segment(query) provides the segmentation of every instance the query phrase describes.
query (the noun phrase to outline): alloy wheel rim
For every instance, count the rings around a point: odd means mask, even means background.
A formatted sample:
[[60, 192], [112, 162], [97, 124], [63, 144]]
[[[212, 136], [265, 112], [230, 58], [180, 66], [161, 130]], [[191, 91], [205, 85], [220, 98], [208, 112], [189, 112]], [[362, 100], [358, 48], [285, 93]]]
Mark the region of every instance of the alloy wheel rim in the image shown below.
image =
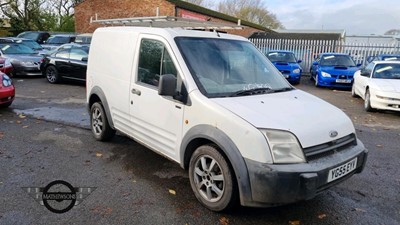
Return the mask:
[[103, 122], [101, 113], [99, 109], [97, 108], [96, 107], [93, 111], [92, 116], [92, 128], [94, 132], [96, 135], [100, 135], [102, 131], [103, 126]]
[[365, 102], [365, 108], [368, 108], [369, 104], [370, 98], [369, 92], [366, 93]]
[[47, 72], [47, 78], [50, 82], [54, 82], [56, 78], [55, 77], [55, 73], [53, 69], [48, 69]]
[[225, 187], [225, 182], [222, 169], [218, 162], [215, 159], [208, 155], [203, 155], [199, 157], [195, 163], [195, 168], [193, 172], [194, 181], [197, 189], [200, 194], [202, 198], [210, 202], [215, 202], [219, 201], [222, 197], [224, 193]]

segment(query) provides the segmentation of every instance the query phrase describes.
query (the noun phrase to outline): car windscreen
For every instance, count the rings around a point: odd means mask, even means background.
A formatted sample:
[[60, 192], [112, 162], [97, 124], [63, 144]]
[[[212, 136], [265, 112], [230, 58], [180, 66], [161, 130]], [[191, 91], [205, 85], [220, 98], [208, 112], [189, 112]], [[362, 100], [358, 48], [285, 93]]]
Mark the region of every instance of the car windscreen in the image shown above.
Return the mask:
[[26, 33], [22, 33], [17, 36], [17, 37], [21, 38], [25, 38], [35, 40], [37, 40], [39, 36], [39, 33], [33, 32], [28, 32]]
[[296, 59], [293, 53], [285, 52], [268, 52], [267, 55], [268, 59], [273, 62], [279, 62], [292, 63], [296, 63]]
[[356, 65], [349, 55], [324, 55], [321, 57], [320, 64], [322, 66], [332, 66], [349, 67], [355, 67]]
[[400, 79], [400, 64], [379, 64], [377, 65], [376, 65], [372, 76], [373, 78], [384, 79]]
[[400, 61], [400, 56], [384, 56], [383, 55], [382, 60], [387, 61]]
[[70, 37], [64, 36], [53, 36], [49, 38], [46, 42], [46, 44], [62, 44], [69, 43], [70, 41]]
[[283, 77], [261, 52], [260, 52], [249, 42], [244, 41], [210, 38], [182, 37], [177, 37], [175, 40], [194, 79], [202, 93], [208, 97], [224, 97], [231, 96], [242, 91], [259, 89], [276, 90], [292, 89], [291, 87]]
[[23, 44], [34, 50], [39, 50], [43, 49], [43, 47], [35, 41], [31, 40], [21, 40], [23, 41], [18, 42]]
[[4, 55], [5, 54], [35, 54], [36, 52], [32, 49], [22, 44], [0, 44], [0, 48]]

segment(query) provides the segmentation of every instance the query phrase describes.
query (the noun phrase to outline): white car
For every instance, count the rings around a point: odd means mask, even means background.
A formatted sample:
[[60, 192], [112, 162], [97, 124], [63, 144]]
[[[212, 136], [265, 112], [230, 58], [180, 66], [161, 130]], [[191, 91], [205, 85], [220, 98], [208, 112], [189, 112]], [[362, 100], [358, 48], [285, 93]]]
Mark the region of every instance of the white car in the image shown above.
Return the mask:
[[354, 82], [352, 88], [352, 96], [355, 97], [359, 96], [365, 100], [364, 107], [366, 111], [374, 111], [374, 109], [400, 111], [400, 61], [374, 61], [361, 70], [357, 71], [354, 76]]

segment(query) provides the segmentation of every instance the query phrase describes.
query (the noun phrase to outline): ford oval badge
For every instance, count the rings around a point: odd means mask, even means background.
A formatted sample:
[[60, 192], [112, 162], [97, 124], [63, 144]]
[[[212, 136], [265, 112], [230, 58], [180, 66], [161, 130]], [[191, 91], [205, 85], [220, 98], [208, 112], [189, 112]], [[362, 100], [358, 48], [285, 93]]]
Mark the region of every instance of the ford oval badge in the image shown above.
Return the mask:
[[338, 134], [338, 132], [336, 131], [330, 131], [329, 134], [331, 138], [333, 138], [337, 136]]

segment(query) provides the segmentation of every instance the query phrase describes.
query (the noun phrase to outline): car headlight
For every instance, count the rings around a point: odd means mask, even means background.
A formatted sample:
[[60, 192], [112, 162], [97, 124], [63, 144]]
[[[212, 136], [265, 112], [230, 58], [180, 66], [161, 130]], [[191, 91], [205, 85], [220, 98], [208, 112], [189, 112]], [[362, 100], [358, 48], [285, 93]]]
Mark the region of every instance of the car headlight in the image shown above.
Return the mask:
[[3, 74], [2, 77], [3, 77], [2, 81], [3, 87], [8, 87], [12, 85], [12, 81], [7, 75]]
[[11, 61], [7, 58], [6, 58], [4, 63], [4, 67], [7, 67], [12, 66]]
[[321, 76], [324, 77], [331, 77], [331, 75], [330, 74], [325, 72], [321, 72]]
[[276, 130], [261, 130], [266, 137], [271, 150], [274, 163], [302, 163], [306, 162], [302, 149], [296, 137], [291, 133], [286, 131]]
[[32, 66], [35, 64], [33, 62], [27, 61], [21, 61], [20, 63], [25, 66]]
[[300, 69], [298, 68], [296, 69], [295, 70], [294, 68], [293, 73], [300, 73]]

